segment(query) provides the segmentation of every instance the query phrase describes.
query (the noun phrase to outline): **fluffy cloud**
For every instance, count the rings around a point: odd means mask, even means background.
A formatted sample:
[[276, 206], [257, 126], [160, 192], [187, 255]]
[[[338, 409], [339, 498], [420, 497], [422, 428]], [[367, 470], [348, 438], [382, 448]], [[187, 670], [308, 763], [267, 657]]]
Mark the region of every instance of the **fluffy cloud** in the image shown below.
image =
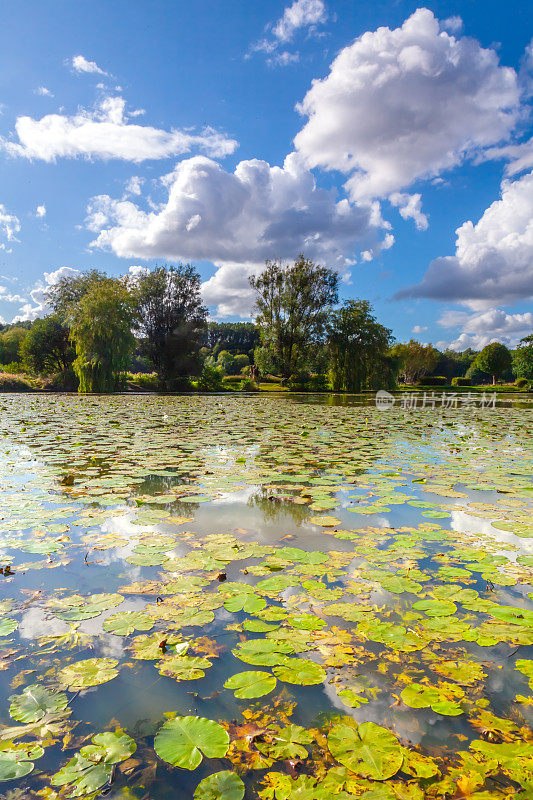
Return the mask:
[[287, 42], [291, 40], [298, 29], [325, 23], [327, 19], [327, 12], [325, 4], [322, 0], [295, 0], [292, 5], [286, 8], [282, 16], [273, 28], [272, 32], [275, 38], [282, 42]]
[[413, 327], [412, 332], [416, 334], [419, 334], [428, 330], [428, 326], [422, 326], [418, 324], [417, 324]]
[[[61, 267], [52, 272], [45, 272], [43, 280], [37, 282], [34, 288], [30, 293], [31, 298], [31, 302], [26, 302], [19, 310], [18, 315], [14, 317], [13, 322], [28, 320], [34, 320], [47, 314], [50, 310], [47, 304], [46, 294], [49, 288], [56, 283], [63, 277], [73, 276], [79, 274], [79, 270], [68, 267]], [[18, 298], [21, 301], [25, 298]]]
[[332, 64], [328, 77], [314, 82], [298, 109], [309, 120], [295, 138], [295, 144], [310, 166], [339, 170], [350, 176], [346, 184], [353, 198], [385, 196], [408, 186], [417, 179], [433, 176], [460, 163], [463, 159], [507, 138], [518, 117], [520, 92], [516, 73], [513, 69], [499, 66], [495, 50], [484, 49], [472, 38], [454, 36], [442, 29], [432, 12], [423, 8], [418, 10], [398, 29], [380, 28], [374, 32], [367, 32], [341, 51]]
[[475, 309], [479, 309], [499, 303], [509, 303], [533, 296], [533, 171], [514, 181], [503, 181], [501, 199], [494, 202], [485, 211], [476, 225], [470, 220], [457, 229], [456, 252], [454, 256], [437, 258], [430, 265], [421, 283], [402, 290], [395, 295], [396, 299], [411, 297], [426, 297], [439, 300], [452, 300], [466, 304]]
[[53, 98], [54, 94], [47, 88], [43, 86], [36, 88], [35, 92], [37, 95], [49, 97]]
[[43, 204], [37, 206], [35, 214], [36, 214], [36, 217], [41, 218], [45, 217], [47, 212], [46, 206]]
[[206, 284], [205, 290], [210, 299], [229, 308], [234, 302], [246, 312], [247, 275], [268, 257], [293, 258], [303, 250], [309, 257], [345, 272], [363, 249], [373, 255], [392, 244], [392, 236], [382, 231], [389, 226], [382, 220], [378, 203], [355, 205], [344, 199], [338, 200], [334, 192], [318, 188], [313, 174], [304, 166], [298, 154], [289, 154], [282, 167], [271, 166], [262, 160], [241, 161], [233, 172], [225, 171], [219, 164], [201, 155], [180, 162], [172, 173], [162, 179], [168, 191], [168, 199], [158, 209], [146, 211], [130, 200], [113, 199], [105, 194], [92, 199], [86, 224], [97, 234], [92, 246], [110, 250], [120, 257], [150, 259], [209, 260], [224, 268]]
[[0, 138], [0, 146], [12, 155], [52, 162], [59, 158], [73, 158], [78, 157], [108, 159], [120, 159], [139, 162], [149, 159], [160, 159], [187, 153], [196, 148], [214, 157], [220, 157], [233, 153], [238, 143], [209, 128], [204, 129], [199, 135], [177, 130], [166, 131], [152, 127], [129, 123], [125, 100], [121, 97], [106, 97], [94, 111], [82, 110], [74, 115], [49, 114], [37, 120], [27, 116], [18, 117], [15, 127], [19, 143]]
[[79, 73], [84, 73], [106, 75], [108, 74], [98, 66], [96, 62], [87, 60], [83, 55], [77, 55], [72, 58], [71, 64], [74, 70]]
[[462, 330], [461, 334], [454, 340], [449, 343], [442, 343], [454, 350], [461, 351], [469, 347], [478, 350], [490, 343], [497, 341], [505, 343], [510, 347], [516, 347], [520, 339], [532, 332], [533, 328], [533, 313], [528, 312], [524, 313], [509, 314], [498, 308], [492, 308], [486, 311], [472, 314], [459, 311], [446, 311], [439, 320], [440, 325], [447, 328], [460, 326]]
[[426, 230], [428, 227], [428, 217], [422, 212], [421, 203], [421, 195], [418, 193], [412, 195], [403, 193], [396, 192], [390, 195], [389, 200], [392, 205], [399, 208], [400, 215], [405, 219], [412, 219], [419, 230]]
[[[16, 215], [9, 213], [4, 205], [0, 203], [0, 237], [4, 238], [7, 242], [12, 242], [17, 241], [16, 234], [21, 230], [20, 221]], [[0, 242], [0, 249], [6, 249], [6, 245], [5, 242]]]

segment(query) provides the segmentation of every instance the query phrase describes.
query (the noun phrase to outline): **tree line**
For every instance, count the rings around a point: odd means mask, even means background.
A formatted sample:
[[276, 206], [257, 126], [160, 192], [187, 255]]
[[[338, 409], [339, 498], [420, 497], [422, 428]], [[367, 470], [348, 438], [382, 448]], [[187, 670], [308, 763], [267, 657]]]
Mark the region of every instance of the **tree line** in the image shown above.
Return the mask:
[[62, 376], [64, 388], [78, 387], [79, 392], [112, 392], [125, 388], [128, 374], [156, 373], [155, 387], [165, 391], [222, 389], [224, 376], [240, 376], [240, 388], [253, 389], [258, 376], [276, 375], [290, 388], [356, 392], [394, 387], [399, 379], [406, 383], [475, 383], [517, 378], [527, 384], [533, 380], [533, 336], [526, 337], [513, 352], [496, 341], [480, 351], [444, 352], [418, 342], [395, 343], [392, 331], [379, 322], [367, 300], [352, 299], [339, 303], [339, 274], [300, 255], [291, 265], [268, 259], [262, 272], [249, 280], [255, 295], [255, 322], [225, 323], [208, 321], [208, 312], [201, 298], [199, 273], [190, 265], [160, 266], [135, 276], [111, 277], [96, 269], [60, 279], [48, 292], [49, 315], [34, 322], [7, 326], [0, 332], [0, 358], [4, 371], [28, 371], [33, 374]]

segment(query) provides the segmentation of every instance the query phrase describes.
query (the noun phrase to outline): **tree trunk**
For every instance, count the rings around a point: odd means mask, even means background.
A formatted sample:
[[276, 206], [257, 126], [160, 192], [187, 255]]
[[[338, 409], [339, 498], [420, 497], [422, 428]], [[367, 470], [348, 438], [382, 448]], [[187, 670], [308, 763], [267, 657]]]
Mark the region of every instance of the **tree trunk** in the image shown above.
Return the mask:
[[492, 384], [493, 386], [496, 385], [496, 377], [493, 373], [493, 384]]

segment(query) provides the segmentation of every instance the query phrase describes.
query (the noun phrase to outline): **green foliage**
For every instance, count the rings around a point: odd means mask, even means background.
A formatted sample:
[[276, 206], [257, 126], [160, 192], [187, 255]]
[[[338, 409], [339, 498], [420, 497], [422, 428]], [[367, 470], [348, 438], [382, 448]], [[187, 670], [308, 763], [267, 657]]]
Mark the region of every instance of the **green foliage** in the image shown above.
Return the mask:
[[521, 339], [518, 347], [513, 351], [512, 356], [513, 370], [518, 378], [524, 378], [529, 381], [533, 381], [533, 334]]
[[527, 378], [523, 377], [521, 377], [516, 380], [514, 384], [517, 388], [521, 389], [525, 389], [529, 386], [529, 382]]
[[457, 377], [452, 378], [451, 385], [454, 386], [471, 386], [472, 382], [470, 378], [457, 376]]
[[228, 350], [232, 355], [245, 354], [251, 357], [255, 348], [259, 345], [260, 339], [260, 335], [258, 327], [250, 322], [231, 322], [227, 323], [213, 322], [209, 322], [207, 332], [204, 338], [204, 342], [212, 351], [215, 358], [221, 350]]
[[438, 375], [444, 375], [450, 380], [455, 377], [464, 377], [468, 369], [477, 356], [477, 352], [468, 347], [467, 349], [461, 352], [457, 352], [449, 350], [439, 353], [438, 359], [433, 372]]
[[433, 375], [429, 376], [426, 376], [420, 379], [419, 384], [425, 386], [444, 386], [448, 384], [448, 378], [444, 376], [438, 376]]
[[245, 354], [238, 354], [234, 356], [233, 363], [233, 374], [243, 374], [243, 371], [247, 369], [250, 365], [250, 358]]
[[429, 374], [434, 370], [439, 358], [439, 351], [430, 345], [423, 345], [416, 341], [411, 339], [408, 343], [395, 345], [391, 353], [399, 359], [400, 373], [405, 383], [410, 385], [414, 384], [424, 376]]
[[72, 308], [79, 303], [84, 295], [98, 283], [108, 280], [104, 273], [96, 269], [92, 269], [79, 274], [63, 277], [49, 288], [47, 292], [47, 300], [49, 304], [62, 321], [67, 321], [71, 313]]
[[76, 354], [74, 369], [79, 379], [79, 389], [80, 393], [95, 392], [114, 392], [122, 386], [135, 344], [132, 328], [136, 318], [135, 303], [134, 298], [125, 283], [118, 279], [105, 278], [96, 282], [88, 289], [77, 304], [69, 307], [69, 316], [71, 337], [75, 344]]
[[201, 361], [199, 353], [206, 327], [207, 310], [202, 302], [200, 294], [200, 276], [190, 264], [158, 268], [135, 278], [130, 284], [137, 301], [139, 314], [139, 332], [142, 338], [144, 351], [153, 364], [164, 386], [168, 389], [176, 388], [174, 383], [185, 377], [198, 374], [201, 368]]
[[472, 367], [492, 376], [493, 385], [495, 385], [497, 378], [510, 369], [512, 363], [511, 354], [506, 346], [498, 342], [494, 342], [483, 348], [474, 361]]
[[215, 392], [224, 391], [225, 387], [223, 381], [223, 375], [220, 369], [204, 362], [204, 366], [198, 379], [195, 383], [195, 387], [198, 391], [207, 392]]
[[30, 373], [47, 374], [61, 372], [68, 369], [74, 360], [75, 354], [70, 340], [68, 327], [62, 321], [58, 314], [53, 314], [43, 319], [36, 319], [20, 347], [20, 354], [24, 365]]
[[[259, 276], [250, 278], [250, 284], [256, 293], [257, 323], [260, 329], [262, 346], [268, 351], [275, 367], [283, 377], [288, 378], [298, 369], [303, 369], [313, 354], [314, 348], [324, 340], [327, 319], [332, 305], [337, 302], [339, 275], [332, 270], [316, 265], [301, 254], [291, 267], [278, 261], [267, 260], [265, 268]], [[259, 363], [259, 370], [264, 371]]]
[[358, 392], [365, 389], [375, 389], [388, 387], [394, 383], [394, 369], [388, 353], [392, 338], [392, 332], [377, 322], [367, 301], [355, 300], [347, 300], [341, 308], [333, 312], [329, 324], [328, 341], [331, 361], [330, 366], [332, 388], [336, 391]]
[[25, 339], [28, 334], [28, 329], [19, 325], [15, 325], [0, 332], [0, 364], [8, 364], [12, 362], [20, 362], [21, 358], [20, 353], [20, 348]]

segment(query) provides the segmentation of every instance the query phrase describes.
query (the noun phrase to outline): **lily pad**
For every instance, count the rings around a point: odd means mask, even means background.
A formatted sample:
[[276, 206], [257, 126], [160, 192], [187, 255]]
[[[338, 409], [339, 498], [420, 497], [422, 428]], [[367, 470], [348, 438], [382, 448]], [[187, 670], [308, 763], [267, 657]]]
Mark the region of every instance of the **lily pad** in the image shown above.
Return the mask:
[[69, 665], [61, 670], [58, 675], [60, 682], [65, 685], [72, 691], [76, 691], [81, 690], [108, 682], [118, 675], [117, 665], [118, 661], [114, 659], [104, 658], [93, 658], [82, 660]]
[[264, 671], [249, 671], [235, 674], [228, 679], [224, 685], [227, 688], [234, 690], [235, 697], [239, 699], [247, 699], [259, 697], [269, 694], [275, 688], [277, 681], [275, 677]]
[[386, 729], [371, 722], [366, 722], [356, 727], [340, 724], [333, 726], [328, 736], [328, 747], [334, 758], [353, 772], [358, 775], [376, 780], [385, 780], [395, 775], [402, 766], [404, 756], [400, 744], [394, 735]]
[[229, 736], [226, 730], [219, 724], [211, 720], [195, 716], [184, 716], [171, 719], [164, 723], [156, 735], [154, 742], [155, 751], [160, 758], [175, 767], [192, 770], [196, 769], [202, 761], [203, 756], [210, 758], [222, 758], [226, 755], [229, 745]]
[[230, 771], [222, 771], [205, 777], [198, 785], [194, 794], [194, 800], [240, 800], [244, 797], [245, 787], [243, 782], [239, 776], [235, 773]]

